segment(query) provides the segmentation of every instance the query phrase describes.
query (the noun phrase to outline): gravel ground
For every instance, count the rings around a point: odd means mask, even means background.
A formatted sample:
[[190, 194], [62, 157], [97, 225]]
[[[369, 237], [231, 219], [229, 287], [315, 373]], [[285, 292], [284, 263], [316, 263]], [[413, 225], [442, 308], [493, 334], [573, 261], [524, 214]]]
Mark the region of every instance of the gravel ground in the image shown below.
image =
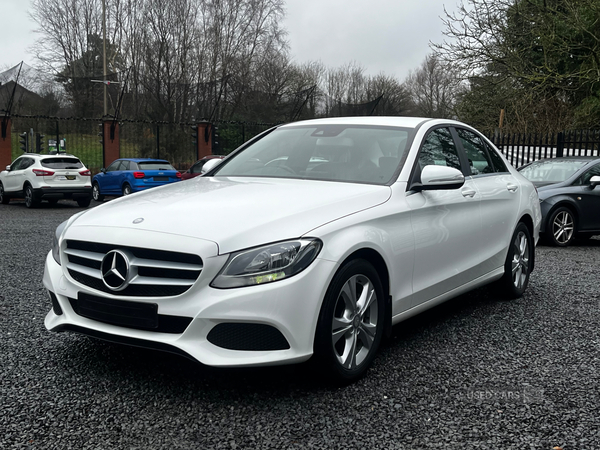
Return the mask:
[[42, 320], [51, 306], [41, 283], [45, 255], [50, 250], [52, 232], [59, 223], [80, 210], [73, 202], [60, 202], [58, 206], [27, 210], [21, 202], [0, 207], [0, 448], [69, 449], [97, 448], [152, 449], [525, 449], [600, 449], [600, 350], [598, 261], [600, 257], [600, 241], [596, 238], [566, 249], [537, 247], [537, 267], [524, 298], [509, 302], [495, 296], [492, 288], [478, 289], [395, 327], [367, 376], [353, 385], [341, 388], [324, 384], [304, 365], [272, 368], [226, 370], [205, 367], [175, 355], [115, 345], [72, 334], [46, 332]]

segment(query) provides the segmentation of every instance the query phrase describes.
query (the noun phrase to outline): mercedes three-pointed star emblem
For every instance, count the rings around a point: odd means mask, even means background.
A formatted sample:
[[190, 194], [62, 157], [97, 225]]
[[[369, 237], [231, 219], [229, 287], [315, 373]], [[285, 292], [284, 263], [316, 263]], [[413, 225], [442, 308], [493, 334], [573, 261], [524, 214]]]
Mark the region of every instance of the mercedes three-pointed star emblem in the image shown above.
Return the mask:
[[119, 291], [125, 289], [129, 282], [129, 270], [130, 266], [129, 259], [125, 253], [119, 250], [110, 250], [104, 257], [101, 264], [101, 269], [102, 279], [105, 285], [110, 289], [114, 291]]

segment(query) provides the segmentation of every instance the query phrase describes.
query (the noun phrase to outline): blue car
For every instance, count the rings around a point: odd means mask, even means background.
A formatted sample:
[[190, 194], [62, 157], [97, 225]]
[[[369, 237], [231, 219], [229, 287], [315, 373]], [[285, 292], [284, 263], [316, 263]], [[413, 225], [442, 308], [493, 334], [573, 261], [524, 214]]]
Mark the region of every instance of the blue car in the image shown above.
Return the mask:
[[168, 161], [158, 159], [142, 158], [122, 158], [116, 160], [105, 169], [101, 169], [101, 173], [94, 176], [92, 182], [92, 191], [93, 199], [102, 203], [106, 195], [114, 196], [127, 195], [154, 187], [179, 181], [181, 180], [181, 173], [174, 168]]

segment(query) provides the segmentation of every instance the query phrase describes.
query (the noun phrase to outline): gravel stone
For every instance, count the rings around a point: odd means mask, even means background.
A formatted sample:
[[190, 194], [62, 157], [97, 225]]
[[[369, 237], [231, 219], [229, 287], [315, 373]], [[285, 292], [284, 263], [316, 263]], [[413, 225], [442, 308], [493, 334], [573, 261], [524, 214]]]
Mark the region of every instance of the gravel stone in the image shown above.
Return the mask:
[[0, 206], [0, 449], [316, 449], [488, 449], [583, 450], [600, 448], [600, 327], [599, 238], [582, 241], [569, 248], [537, 247], [536, 268], [525, 296], [513, 302], [498, 297], [493, 287], [481, 288], [395, 326], [366, 377], [351, 385], [343, 387], [328, 385], [307, 364], [255, 369], [219, 369], [207, 367], [171, 354], [112, 344], [73, 334], [48, 332], [42, 323], [51, 303], [40, 281], [55, 227], [80, 209], [75, 202], [63, 201], [52, 207], [44, 202], [39, 209], [27, 210], [21, 201]]

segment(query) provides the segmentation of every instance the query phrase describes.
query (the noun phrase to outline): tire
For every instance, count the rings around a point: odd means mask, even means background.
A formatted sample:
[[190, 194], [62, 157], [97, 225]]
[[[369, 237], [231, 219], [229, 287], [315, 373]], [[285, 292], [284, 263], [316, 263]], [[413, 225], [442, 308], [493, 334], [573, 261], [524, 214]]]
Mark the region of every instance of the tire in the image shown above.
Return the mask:
[[24, 191], [25, 202], [25, 206], [28, 208], [34, 208], [38, 206], [40, 202], [39, 200], [35, 199], [33, 188], [29, 185], [26, 185]]
[[514, 232], [511, 239], [504, 267], [504, 276], [498, 281], [503, 295], [507, 298], [512, 299], [521, 297], [527, 288], [530, 275], [534, 260], [534, 249], [533, 240], [529, 231], [525, 224], [519, 223]]
[[333, 278], [325, 296], [318, 320], [314, 346], [315, 360], [318, 370], [337, 382], [348, 383], [356, 380], [363, 376], [371, 364], [379, 347], [385, 328], [385, 304], [383, 290], [378, 273], [370, 263], [362, 259], [356, 259], [345, 263]]
[[553, 211], [549, 218], [546, 229], [546, 237], [550, 244], [556, 246], [565, 247], [571, 244], [574, 240], [576, 236], [576, 219], [571, 209], [564, 207], [560, 207]]
[[95, 201], [99, 202], [103, 202], [105, 197], [103, 196], [105, 195], [101, 195], [100, 190], [99, 184], [96, 182], [93, 183], [92, 192], [92, 196]]
[[76, 200], [79, 207], [88, 208], [91, 202], [91, 198], [86, 198], [78, 199]]
[[10, 202], [10, 198], [6, 195], [4, 191], [3, 185], [4, 184], [0, 183], [0, 203], [3, 204], [7, 204]]
[[131, 194], [132, 192], [131, 186], [127, 183], [123, 185], [122, 192], [123, 196], [126, 196]]

